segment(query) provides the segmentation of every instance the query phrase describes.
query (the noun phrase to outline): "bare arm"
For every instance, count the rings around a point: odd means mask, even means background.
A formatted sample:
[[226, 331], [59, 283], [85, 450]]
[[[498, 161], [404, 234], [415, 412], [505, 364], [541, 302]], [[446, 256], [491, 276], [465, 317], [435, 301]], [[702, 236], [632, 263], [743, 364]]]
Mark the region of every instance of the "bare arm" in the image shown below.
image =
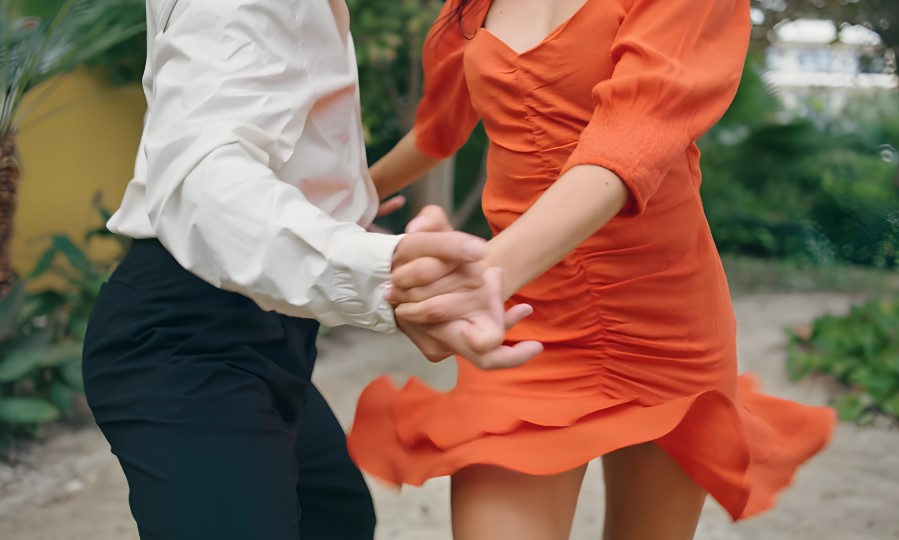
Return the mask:
[[534, 205], [509, 227], [488, 243], [488, 254], [485, 260], [489, 265], [501, 267], [504, 277], [503, 296], [507, 298], [551, 268], [620, 212], [628, 199], [628, 190], [619, 177], [607, 169], [598, 166], [582, 165], [570, 169], [542, 195]]
[[[582, 165], [574, 167], [560, 177], [540, 198], [537, 202], [514, 223], [488, 243], [485, 264], [501, 268], [503, 275], [503, 297], [507, 299], [522, 287], [548, 270], [620, 212], [628, 199], [628, 190], [624, 182], [612, 172], [599, 166]], [[401, 303], [396, 309], [397, 315], [411, 321], [430, 322], [441, 319], [452, 310], [456, 300], [450, 295], [439, 295], [445, 284], [431, 284], [420, 286], [424, 281], [415, 272], [414, 264], [394, 269], [391, 278], [396, 287], [392, 292], [394, 302]]]
[[416, 134], [414, 128], [400, 140], [397, 145], [371, 167], [371, 175], [377, 190], [380, 201], [408, 186], [421, 178], [440, 163], [440, 159], [429, 156], [421, 152], [416, 145]]

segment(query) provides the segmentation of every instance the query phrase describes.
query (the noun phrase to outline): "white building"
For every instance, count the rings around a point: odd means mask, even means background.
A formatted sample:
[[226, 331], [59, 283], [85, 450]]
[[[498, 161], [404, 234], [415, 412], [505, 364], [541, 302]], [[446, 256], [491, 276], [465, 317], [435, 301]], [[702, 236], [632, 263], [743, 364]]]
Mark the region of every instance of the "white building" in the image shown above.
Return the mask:
[[844, 25], [838, 29], [833, 20], [799, 19], [778, 24], [769, 36], [771, 44], [766, 53], [766, 71], [763, 78], [777, 93], [789, 109], [808, 115], [832, 115], [841, 112], [851, 100], [860, 96], [881, 95], [896, 91], [899, 86], [899, 78], [895, 73], [895, 60], [885, 53], [879, 34], [862, 26]]

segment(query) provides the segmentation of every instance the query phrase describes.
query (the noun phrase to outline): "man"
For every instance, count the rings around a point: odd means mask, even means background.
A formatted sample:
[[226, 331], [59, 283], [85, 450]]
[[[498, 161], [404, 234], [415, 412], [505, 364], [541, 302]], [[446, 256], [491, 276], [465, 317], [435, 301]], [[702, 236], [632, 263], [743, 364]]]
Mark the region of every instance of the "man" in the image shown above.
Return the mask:
[[[138, 240], [101, 294], [89, 327], [84, 356], [86, 393], [95, 416], [129, 480], [131, 508], [143, 539], [192, 540], [371, 539], [375, 525], [371, 500], [360, 474], [349, 460], [341, 427], [310, 381], [318, 321], [331, 326], [349, 324], [389, 333], [397, 326], [433, 361], [460, 352], [486, 368], [516, 366], [537, 352], [530, 346], [503, 347], [504, 330], [529, 312], [520, 306], [503, 314], [498, 274], [483, 266], [484, 242], [449, 229], [445, 216], [433, 207], [422, 214], [403, 238], [365, 232], [378, 207], [367, 171], [359, 113], [357, 73], [344, 0], [148, 0], [148, 59], [144, 85], [149, 108], [133, 180], [108, 228]], [[383, 299], [391, 272], [400, 266], [430, 295], [454, 294], [451, 310], [432, 314], [429, 326], [394, 319], [393, 307]]]

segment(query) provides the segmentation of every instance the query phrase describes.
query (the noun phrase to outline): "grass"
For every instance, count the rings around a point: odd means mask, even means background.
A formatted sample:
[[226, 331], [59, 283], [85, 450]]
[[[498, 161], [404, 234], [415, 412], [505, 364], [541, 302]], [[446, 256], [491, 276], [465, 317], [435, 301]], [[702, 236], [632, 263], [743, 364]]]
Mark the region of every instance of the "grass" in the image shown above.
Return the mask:
[[780, 292], [789, 293], [837, 292], [865, 294], [876, 296], [895, 294], [899, 294], [899, 272], [887, 270], [881, 270], [843, 265], [821, 266], [800, 265], [795, 263], [734, 256], [722, 256], [723, 261], [733, 295]]

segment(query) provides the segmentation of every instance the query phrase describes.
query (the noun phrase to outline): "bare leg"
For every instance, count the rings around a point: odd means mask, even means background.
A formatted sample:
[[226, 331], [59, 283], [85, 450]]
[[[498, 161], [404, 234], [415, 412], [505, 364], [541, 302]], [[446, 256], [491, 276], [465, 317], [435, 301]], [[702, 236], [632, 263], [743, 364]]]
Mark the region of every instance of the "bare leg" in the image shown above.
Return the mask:
[[691, 540], [694, 536], [699, 517], [707, 494], [677, 464], [670, 456], [652, 442], [623, 449], [604, 456], [603, 465], [606, 488], [606, 510], [604, 540]]
[[475, 466], [464, 469], [452, 477], [452, 514], [454, 540], [494, 540], [508, 538], [518, 540], [568, 540], [586, 465], [573, 470], [552, 476], [536, 476], [523, 474], [492, 466]]

